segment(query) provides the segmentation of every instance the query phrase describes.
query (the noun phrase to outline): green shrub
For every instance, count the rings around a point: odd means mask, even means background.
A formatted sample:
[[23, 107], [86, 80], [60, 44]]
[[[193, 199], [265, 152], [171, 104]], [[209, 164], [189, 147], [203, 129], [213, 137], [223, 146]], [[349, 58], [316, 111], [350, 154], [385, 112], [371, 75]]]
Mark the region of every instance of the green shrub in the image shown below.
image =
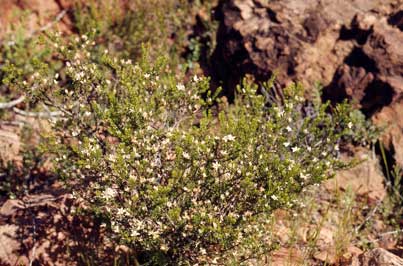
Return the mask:
[[[22, 21], [17, 24], [17, 29], [12, 29], [11, 33], [4, 37], [4, 39], [0, 44], [0, 101], [3, 102], [8, 101], [14, 97], [18, 97], [21, 93], [11, 82], [9, 86], [4, 86], [2, 83], [3, 78], [9, 79], [13, 77], [8, 76], [4, 76], [4, 68], [8, 65], [12, 64], [15, 68], [15, 72], [19, 72], [19, 75], [27, 75], [33, 73], [33, 66], [29, 63], [35, 58], [42, 61], [50, 61], [48, 50], [38, 44], [38, 40], [33, 38], [26, 38], [29, 34], [28, 30], [23, 30], [28, 27]], [[26, 19], [26, 16], [22, 16], [21, 19]]]
[[[332, 175], [334, 171], [346, 165], [338, 159], [340, 142], [351, 140], [354, 136], [351, 122], [349, 105], [343, 104], [336, 107], [331, 115], [326, 112], [328, 104], [308, 105], [302, 97], [302, 88], [296, 84], [284, 89], [282, 98], [273, 98], [267, 91], [271, 86], [270, 82], [262, 87], [246, 81], [238, 89], [234, 105], [218, 104], [221, 100], [208, 90], [209, 79], [195, 76], [185, 84], [181, 83], [183, 76], [170, 69], [165, 59], [151, 60], [145, 51], [138, 63], [113, 58], [106, 52], [100, 57], [91, 53], [91, 43], [85, 35], [73, 42], [63, 43], [57, 36], [51, 40], [54, 48], [52, 55], [66, 65], [55, 77], [54, 69], [45, 62], [34, 60], [35, 72], [27, 81], [19, 78], [14, 67], [6, 66], [6, 81], [26, 91], [34, 101], [43, 103], [50, 109], [61, 113], [61, 117], [49, 120], [53, 130], [43, 138], [43, 148], [52, 156], [55, 171], [64, 179], [84, 208], [105, 220], [112, 241], [130, 246], [139, 257], [157, 265], [231, 264], [238, 265], [272, 248], [274, 244], [267, 231], [270, 214], [274, 209], [293, 206], [298, 200], [298, 193], [310, 184], [316, 184]], [[267, 93], [258, 94], [259, 88]]]
[[192, 16], [201, 6], [209, 4], [197, 2], [192, 4], [185, 0], [150, 0], [146, 1], [138, 0], [133, 0], [125, 3], [118, 0], [110, 0], [104, 1], [96, 0], [92, 0], [87, 2], [81, 2], [76, 5], [74, 11], [74, 25], [79, 35], [90, 33], [96, 37], [97, 47], [102, 50], [107, 48], [110, 53], [128, 59], [137, 60], [141, 54], [141, 47], [145, 44], [151, 45], [152, 49], [151, 53], [155, 57], [162, 54], [166, 56], [170, 56], [170, 65], [179, 64], [181, 60], [180, 56], [185, 48], [188, 32], [192, 22]]
[[[170, 66], [178, 67], [181, 60], [180, 55], [186, 44], [186, 40], [193, 14], [202, 6], [208, 5], [208, 10], [212, 8], [211, 3], [205, 3], [197, 1], [192, 4], [182, 0], [146, 1], [137, 0], [128, 2], [124, 5], [122, 1], [110, 0], [106, 1], [92, 0], [87, 2], [77, 1], [72, 10], [72, 31], [76, 33], [62, 38], [73, 40], [84, 34], [91, 36], [96, 45], [87, 47], [95, 58], [101, 57], [104, 50], [108, 47], [109, 53], [120, 58], [130, 58], [136, 61], [141, 54], [142, 45], [147, 44], [153, 51], [153, 59], [158, 54], [170, 55]], [[29, 83], [35, 71], [34, 62], [47, 62], [47, 75], [54, 76], [57, 72], [59, 83], [66, 82], [65, 75], [65, 69], [59, 58], [53, 57], [49, 50], [50, 46], [46, 46], [41, 39], [41, 32], [45, 36], [49, 33], [40, 31], [32, 32], [26, 21], [31, 11], [24, 11], [15, 14], [15, 23], [10, 24], [10, 31], [0, 45], [0, 102], [7, 102], [15, 99], [26, 93], [13, 83], [17, 76]], [[21, 154], [24, 158], [22, 167], [14, 162], [3, 162], [0, 157], [0, 189], [5, 189], [13, 195], [18, 195], [22, 190], [27, 174], [25, 170], [33, 169], [37, 166], [33, 162], [42, 158], [31, 158], [28, 154], [39, 154], [34, 145], [27, 145], [37, 133], [30, 130], [30, 123], [19, 123], [24, 125], [23, 132], [29, 133], [21, 139]], [[1, 122], [15, 124], [15, 113], [11, 107], [7, 109], [0, 109]], [[26, 111], [34, 111], [42, 106], [35, 101], [25, 102], [16, 107], [24, 107]], [[59, 25], [55, 24], [52, 28], [57, 29]], [[24, 170], [22, 173], [17, 168]]]

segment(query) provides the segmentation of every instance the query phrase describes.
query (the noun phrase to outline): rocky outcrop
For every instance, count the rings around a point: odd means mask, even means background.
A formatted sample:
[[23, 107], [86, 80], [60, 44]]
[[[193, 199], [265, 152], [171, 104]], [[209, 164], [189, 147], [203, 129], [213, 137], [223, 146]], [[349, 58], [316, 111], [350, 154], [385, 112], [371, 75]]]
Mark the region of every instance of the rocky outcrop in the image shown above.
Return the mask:
[[[403, 32], [386, 18], [379, 19], [368, 16], [356, 16], [349, 31], [361, 32], [366, 37], [361, 45], [358, 41], [350, 53], [345, 59], [343, 64], [339, 66], [334, 76], [332, 81], [325, 89], [325, 99], [329, 99], [336, 102], [345, 98], [352, 99], [368, 118], [370, 116], [375, 124], [381, 127], [386, 127], [382, 136], [383, 144], [393, 158], [388, 164], [396, 163], [403, 168], [403, 122], [401, 116], [403, 109], [403, 50], [401, 46], [403, 42]], [[391, 20], [395, 23], [395, 18]], [[390, 17], [394, 18], [395, 14]]]
[[343, 159], [350, 161], [354, 159], [363, 162], [350, 169], [338, 171], [335, 175], [335, 177], [324, 182], [323, 184], [327, 191], [331, 192], [335, 192], [340, 190], [345, 191], [352, 190], [356, 196], [362, 197], [367, 199], [368, 203], [376, 204], [378, 202], [383, 200], [387, 193], [384, 183], [384, 177], [382, 173], [378, 159], [375, 157], [368, 151], [364, 149], [356, 149], [354, 153], [354, 158], [343, 155]]
[[311, 85], [318, 81], [322, 81], [325, 85], [330, 82], [336, 70], [353, 48], [355, 43], [347, 40], [353, 39], [361, 43], [366, 39], [366, 32], [348, 29], [358, 14], [371, 14], [374, 20], [377, 20], [376, 14], [391, 13], [397, 1], [364, 0], [356, 1], [343, 0], [345, 1], [318, 0], [300, 1], [293, 0], [279, 1], [249, 0], [224, 0], [217, 9], [217, 16], [220, 21], [220, 26], [217, 35], [217, 48], [214, 56], [214, 60], [219, 68], [223, 79], [239, 74], [251, 73], [260, 78], [270, 77], [273, 72], [277, 72], [279, 81], [285, 83], [297, 79]]
[[403, 50], [401, 46], [403, 42], [403, 0], [309, 0], [305, 1], [291, 0], [274, 1], [256, 0], [228, 0], [221, 2], [216, 13], [220, 25], [217, 35], [217, 47], [213, 56], [213, 66], [218, 79], [223, 81], [226, 94], [231, 97], [235, 86], [243, 75], [251, 74], [259, 81], [267, 80], [274, 72], [277, 76], [277, 82], [283, 86], [295, 80], [303, 83], [308, 90], [319, 82], [324, 86], [323, 98], [335, 103], [348, 98], [378, 125], [385, 126], [384, 145], [397, 163], [403, 166], [403, 136], [403, 124], [399, 115], [402, 104], [403, 80]]
[[352, 266], [374, 266], [378, 265], [399, 266], [403, 266], [403, 259], [384, 249], [380, 248], [376, 248], [357, 257], [353, 259]]
[[361, 46], [358, 40], [350, 53], [344, 60], [343, 64], [339, 66], [332, 81], [325, 89], [325, 98], [336, 100], [347, 97], [356, 101], [365, 114], [369, 116], [380, 110], [384, 106], [388, 106], [393, 102], [400, 101], [403, 85], [403, 49], [399, 46], [403, 41], [403, 33], [399, 29], [388, 24], [386, 18], [378, 20], [370, 16], [356, 16], [353, 21], [351, 28], [346, 31], [353, 32], [361, 32], [365, 37]]

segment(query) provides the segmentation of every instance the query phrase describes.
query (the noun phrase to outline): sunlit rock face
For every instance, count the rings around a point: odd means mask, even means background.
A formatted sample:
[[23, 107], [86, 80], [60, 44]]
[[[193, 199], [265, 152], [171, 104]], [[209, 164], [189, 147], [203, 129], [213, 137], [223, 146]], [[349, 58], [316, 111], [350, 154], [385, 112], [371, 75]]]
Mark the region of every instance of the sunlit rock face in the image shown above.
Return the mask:
[[403, 136], [403, 125], [401, 117], [403, 82], [403, 49], [399, 46], [403, 43], [402, 20], [402, 3], [397, 0], [377, 1], [361, 0], [357, 1], [343, 0], [344, 1], [317, 0], [299, 1], [295, 0], [277, 1], [251, 0], [230, 0], [221, 2], [216, 11], [216, 17], [221, 22], [217, 34], [217, 46], [212, 59], [215, 76], [214, 78], [223, 82], [225, 92], [231, 99], [235, 87], [243, 75], [252, 74], [257, 81], [265, 81], [275, 72], [279, 85], [286, 85], [294, 81], [302, 82], [307, 89], [308, 98], [312, 87], [319, 83], [324, 87], [323, 98], [334, 103], [349, 99], [353, 100], [357, 107], [368, 117], [372, 118], [377, 125], [389, 125], [384, 134], [384, 144], [394, 160], [403, 166]]

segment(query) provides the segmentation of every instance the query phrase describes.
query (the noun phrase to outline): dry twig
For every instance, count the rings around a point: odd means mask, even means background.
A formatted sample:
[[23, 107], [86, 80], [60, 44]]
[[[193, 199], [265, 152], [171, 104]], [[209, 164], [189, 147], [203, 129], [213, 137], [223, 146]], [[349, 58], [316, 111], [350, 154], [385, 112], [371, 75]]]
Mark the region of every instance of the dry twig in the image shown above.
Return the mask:
[[13, 111], [18, 114], [29, 117], [44, 118], [51, 118], [55, 117], [62, 116], [63, 113], [59, 111], [49, 112], [30, 112], [24, 111], [15, 107], [14, 106]]
[[17, 105], [25, 100], [25, 96], [23, 95], [21, 96], [17, 99], [9, 102], [1, 103], [0, 104], [0, 109], [6, 109], [11, 108]]

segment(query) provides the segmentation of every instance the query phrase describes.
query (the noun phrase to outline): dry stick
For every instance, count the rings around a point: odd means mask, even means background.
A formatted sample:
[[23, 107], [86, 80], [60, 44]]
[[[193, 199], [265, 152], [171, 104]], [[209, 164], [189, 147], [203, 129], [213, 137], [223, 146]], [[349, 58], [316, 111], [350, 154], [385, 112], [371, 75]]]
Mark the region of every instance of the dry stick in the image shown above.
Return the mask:
[[369, 213], [365, 219], [360, 225], [355, 228], [355, 232], [358, 233], [365, 224], [374, 216], [377, 210], [380, 206], [382, 202], [383, 201], [379, 200], [373, 210]]
[[381, 241], [381, 240], [383, 236], [392, 235], [398, 234], [403, 232], [403, 229], [399, 229], [399, 230], [390, 231], [383, 233], [377, 235], [380, 236], [376, 239], [368, 241], [371, 243], [375, 243]]
[[6, 109], [11, 108], [17, 105], [25, 100], [25, 96], [23, 95], [21, 96], [17, 99], [9, 102], [1, 103], [0, 104], [0, 109]]
[[0, 126], [4, 125], [7, 126], [17, 126], [22, 127], [27, 125], [29, 124], [23, 121], [0, 121]]
[[62, 10], [55, 18], [54, 20], [43, 26], [39, 29], [35, 31], [32, 32], [31, 35], [32, 36], [38, 32], [42, 32], [47, 30], [53, 26], [53, 25], [57, 23], [64, 17], [67, 12], [67, 10]]
[[29, 117], [44, 118], [51, 118], [61, 116], [63, 113], [61, 111], [47, 112], [30, 112], [24, 111], [15, 107], [14, 106], [13, 111], [16, 113], [25, 116]]
[[402, 232], [403, 232], [403, 229], [397, 229], [399, 230], [390, 231], [383, 233], [379, 234], [379, 236], [383, 236], [396, 234]]

